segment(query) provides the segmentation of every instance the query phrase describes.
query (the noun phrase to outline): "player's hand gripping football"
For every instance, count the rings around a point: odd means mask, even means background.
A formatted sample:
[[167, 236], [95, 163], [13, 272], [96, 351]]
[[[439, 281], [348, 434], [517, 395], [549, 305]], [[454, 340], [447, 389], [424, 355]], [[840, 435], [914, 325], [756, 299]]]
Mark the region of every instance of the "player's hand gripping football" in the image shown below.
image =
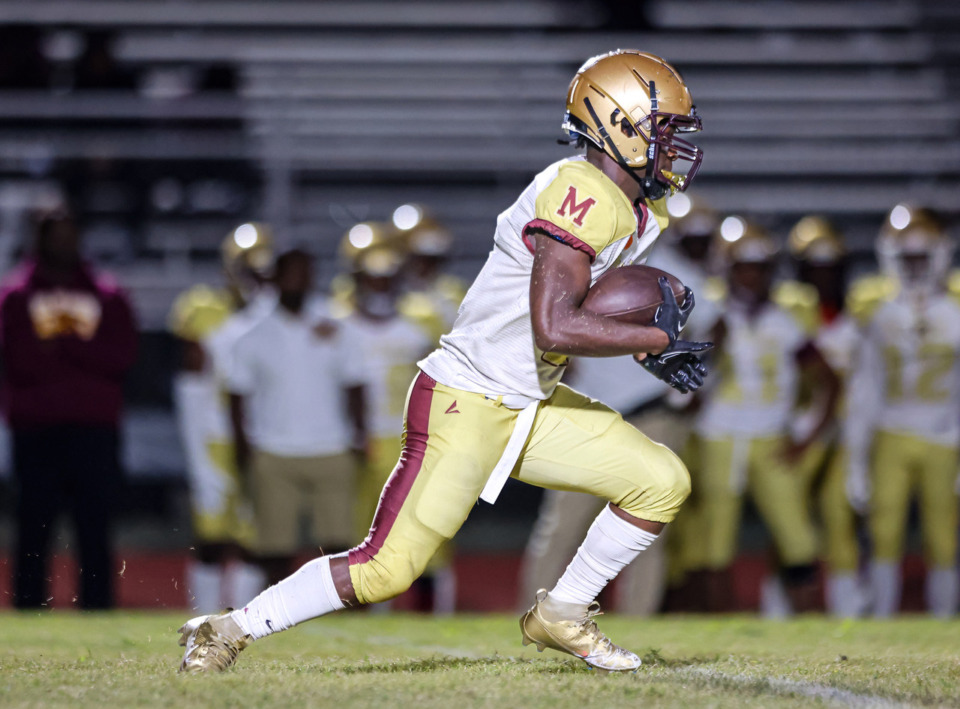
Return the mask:
[[658, 355], [649, 354], [640, 361], [641, 365], [652, 374], [679, 391], [686, 393], [699, 389], [707, 373], [706, 369], [698, 354], [710, 349], [714, 343], [688, 341], [679, 339], [679, 335], [695, 305], [692, 289], [686, 288], [683, 306], [679, 305], [667, 279], [662, 277], [658, 280], [663, 300], [651, 325], [665, 331], [669, 339], [669, 345]]

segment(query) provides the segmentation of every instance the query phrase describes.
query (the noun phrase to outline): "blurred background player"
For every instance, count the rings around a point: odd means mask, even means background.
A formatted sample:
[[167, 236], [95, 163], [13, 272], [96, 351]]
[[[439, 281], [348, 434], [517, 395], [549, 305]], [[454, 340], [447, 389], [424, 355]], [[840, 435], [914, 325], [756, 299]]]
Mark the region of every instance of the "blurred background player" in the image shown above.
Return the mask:
[[366, 448], [366, 425], [363, 407], [366, 366], [364, 352], [346, 337], [342, 328], [322, 317], [308, 301], [314, 282], [312, 258], [305, 252], [294, 248], [277, 257], [273, 280], [278, 298], [270, 310], [249, 326], [232, 345], [227, 377], [237, 468], [248, 481], [253, 504], [256, 531], [255, 554], [272, 584], [287, 574], [296, 556], [304, 547], [300, 526], [305, 517], [310, 525], [309, 542], [327, 551], [341, 550], [356, 540], [354, 517], [355, 451]]
[[[349, 240], [357, 234], [352, 228], [344, 237], [340, 253], [349, 255], [351, 261], [347, 264], [352, 282], [349, 301], [338, 303], [346, 335], [352, 345], [364, 353], [367, 364], [365, 399], [368, 444], [358, 472], [356, 519], [360, 538], [365, 536], [375, 512], [382, 488], [392, 471], [400, 454], [403, 410], [410, 382], [417, 372], [417, 362], [432, 349], [434, 332], [440, 317], [429, 308], [419, 310], [418, 316], [409, 316], [403, 308], [407, 303], [403, 289], [404, 244], [391, 224], [366, 222], [364, 226], [376, 235], [367, 247], [359, 248]], [[444, 613], [453, 612], [455, 603], [455, 579], [451, 565], [452, 547], [447, 543], [435, 556], [414, 588], [421, 592], [416, 607]]]
[[426, 298], [428, 312], [439, 314], [441, 320], [434, 341], [450, 330], [457, 316], [459, 307], [466, 293], [467, 287], [463, 281], [445, 271], [454, 241], [453, 234], [421, 204], [404, 204], [394, 209], [392, 219], [407, 258], [404, 267], [403, 288], [409, 302], [407, 308], [411, 310], [416, 307], [416, 297]]
[[[632, 356], [608, 358], [579, 358], [568, 368], [567, 379], [571, 387], [606, 404], [621, 413], [625, 419], [652, 439], [677, 452], [686, 444], [690, 421], [682, 411], [686, 397], [670, 402], [670, 387], [655, 378], [640, 375]], [[550, 587], [558, 580], [590, 525], [603, 506], [603, 501], [586, 494], [559, 490], [545, 490], [537, 518], [524, 551], [520, 574], [518, 604], [524, 611], [539, 588]], [[674, 275], [695, 292], [703, 292], [709, 275], [708, 262], [719, 221], [718, 215], [703, 205], [695, 202], [684, 192], [667, 197], [667, 211], [673, 219], [646, 264]], [[664, 594], [667, 569], [666, 549], [683, 518], [682, 512], [669, 535], [664, 533], [618, 577], [612, 606], [619, 612], [635, 615], [649, 615], [659, 610]], [[712, 301], [703, 297], [691, 315], [684, 331], [687, 337], [704, 340], [716, 318]]]
[[226, 359], [232, 340], [265, 310], [264, 304], [273, 299], [272, 290], [264, 286], [274, 261], [273, 237], [267, 224], [247, 222], [228, 233], [221, 246], [221, 258], [226, 284], [219, 288], [200, 283], [176, 298], [169, 317], [169, 330], [178, 339], [181, 351], [180, 369], [173, 378], [173, 398], [180, 435], [185, 454], [191, 503], [195, 558], [188, 562], [187, 575], [188, 599], [192, 607], [203, 610], [236, 606], [262, 586], [262, 573], [250, 562], [249, 547], [254, 535], [249, 498], [238, 476], [224, 382]]
[[[817, 540], [804, 496], [804, 487], [795, 467], [801, 455], [829, 424], [838, 390], [838, 380], [795, 316], [770, 300], [778, 250], [771, 238], [758, 225], [738, 217], [728, 217], [720, 224], [728, 293], [719, 307], [722, 314], [712, 331], [717, 350], [713, 386], [704, 395], [695, 428], [697, 434], [691, 474], [698, 495], [691, 513], [698, 516], [700, 566], [705, 569], [703, 589], [709, 611], [733, 610], [733, 599], [729, 567], [735, 555], [744, 492], [748, 492], [772, 537], [786, 591], [794, 611], [811, 610], [814, 600]], [[815, 393], [828, 401], [805, 438], [793, 441], [788, 428], [796, 405], [801, 373], [822, 389]]]
[[119, 455], [123, 380], [135, 360], [138, 338], [135, 321], [127, 296], [110, 277], [95, 271], [81, 256], [79, 229], [72, 214], [63, 209], [44, 214], [37, 224], [31, 255], [6, 279], [0, 299], [0, 343], [3, 361], [2, 378], [5, 413], [12, 435], [11, 463], [17, 488], [13, 601], [17, 608], [40, 608], [50, 600], [49, 546], [60, 513], [65, 507], [72, 517], [78, 550], [79, 606], [85, 609], [106, 609], [114, 606], [113, 529], [115, 506], [122, 479]]
[[854, 499], [867, 508], [873, 549], [870, 577], [874, 616], [886, 618], [899, 611], [901, 586], [900, 562], [904, 551], [909, 505], [917, 497], [927, 569], [926, 604], [932, 614], [946, 618], [957, 611], [958, 581], [956, 566], [958, 519], [956, 490], [960, 434], [960, 298], [946, 288], [953, 247], [941, 223], [930, 210], [901, 203], [889, 212], [875, 244], [883, 271], [894, 283], [870, 317], [852, 384], [851, 405], [857, 407], [851, 419], [859, 425], [851, 433], [850, 487]]
[[[796, 280], [782, 283], [777, 289], [775, 300], [795, 313], [807, 325], [817, 347], [843, 384], [849, 376], [861, 335], [855, 321], [846, 311], [847, 255], [842, 236], [832, 223], [820, 216], [810, 215], [798, 220], [789, 233], [787, 246], [796, 271]], [[846, 398], [842, 395], [836, 406], [836, 425], [827, 427], [811, 444], [799, 464], [801, 477], [808, 483], [822, 532], [822, 556], [826, 566], [825, 581], [825, 605], [828, 612], [839, 617], [856, 617], [864, 612], [866, 597], [858, 577], [860, 554], [857, 533], [856, 515], [846, 495], [846, 453], [841, 440], [841, 429], [846, 417]], [[805, 382], [801, 383], [803, 408], [794, 419], [793, 433], [794, 439], [804, 439], [821, 418], [822, 410], [831, 403], [815, 382]], [[820, 389], [820, 399], [814, 399], [813, 394]]]

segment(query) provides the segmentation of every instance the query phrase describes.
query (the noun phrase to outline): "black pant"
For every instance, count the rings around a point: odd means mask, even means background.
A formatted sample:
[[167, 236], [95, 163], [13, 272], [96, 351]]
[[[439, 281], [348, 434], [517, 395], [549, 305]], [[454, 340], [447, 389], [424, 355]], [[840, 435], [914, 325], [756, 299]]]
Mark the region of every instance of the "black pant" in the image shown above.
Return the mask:
[[119, 437], [115, 426], [60, 425], [26, 431], [13, 431], [12, 458], [14, 476], [19, 488], [14, 576], [14, 605], [19, 608], [34, 608], [45, 605], [49, 596], [47, 585], [51, 534], [61, 511], [66, 508], [73, 520], [79, 553], [80, 581], [79, 606], [86, 609], [105, 609], [113, 606], [113, 558], [111, 534], [114, 505], [121, 479], [118, 452]]

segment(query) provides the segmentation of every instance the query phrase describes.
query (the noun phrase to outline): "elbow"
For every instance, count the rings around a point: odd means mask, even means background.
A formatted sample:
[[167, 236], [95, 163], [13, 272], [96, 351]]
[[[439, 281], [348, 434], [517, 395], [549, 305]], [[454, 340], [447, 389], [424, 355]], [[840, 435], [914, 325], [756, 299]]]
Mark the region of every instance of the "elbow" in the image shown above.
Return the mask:
[[557, 327], [554, 319], [546, 317], [533, 317], [532, 322], [532, 326], [535, 346], [540, 350], [544, 352], [556, 352], [564, 355], [563, 346], [564, 338], [562, 329]]

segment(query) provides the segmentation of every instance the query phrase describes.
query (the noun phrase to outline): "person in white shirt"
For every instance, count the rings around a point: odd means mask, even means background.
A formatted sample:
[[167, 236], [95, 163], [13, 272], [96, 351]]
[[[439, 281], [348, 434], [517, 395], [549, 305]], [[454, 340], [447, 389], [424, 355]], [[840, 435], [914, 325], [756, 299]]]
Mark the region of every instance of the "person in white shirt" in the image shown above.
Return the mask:
[[238, 469], [247, 476], [253, 502], [256, 537], [253, 548], [272, 583], [288, 574], [295, 554], [306, 546], [300, 538], [301, 517], [309, 515], [312, 528], [310, 543], [331, 551], [343, 549], [355, 541], [353, 515], [355, 459], [352, 449], [363, 448], [365, 432], [363, 405], [364, 358], [335, 324], [317, 317], [305, 304], [313, 282], [312, 258], [304, 251], [289, 250], [277, 258], [274, 282], [279, 295], [275, 307], [256, 321], [233, 342], [227, 379]]

